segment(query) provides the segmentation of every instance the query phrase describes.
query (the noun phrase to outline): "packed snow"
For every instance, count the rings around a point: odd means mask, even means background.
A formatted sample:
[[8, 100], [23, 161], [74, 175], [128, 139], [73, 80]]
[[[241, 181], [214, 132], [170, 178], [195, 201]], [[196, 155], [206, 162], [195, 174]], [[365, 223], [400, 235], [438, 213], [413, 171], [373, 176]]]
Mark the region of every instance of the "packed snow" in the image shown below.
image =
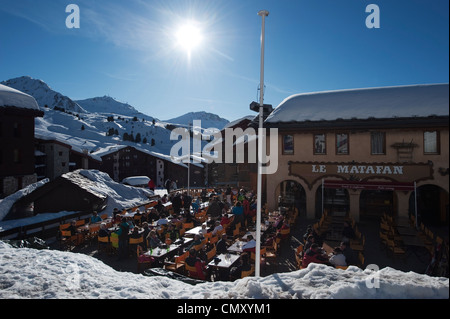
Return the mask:
[[10, 298], [69, 299], [75, 298], [86, 299], [128, 299], [132, 298], [161, 299], [356, 299], [391, 299], [395, 298], [406, 299], [416, 298], [445, 299], [449, 297], [449, 279], [417, 274], [412, 272], [406, 273], [390, 268], [373, 271], [369, 269], [363, 270], [353, 266], [346, 270], [335, 269], [326, 265], [311, 264], [305, 269], [287, 273], [280, 273], [258, 278], [248, 277], [232, 282], [206, 282], [192, 286], [177, 280], [159, 276], [152, 277], [126, 272], [118, 272], [95, 258], [83, 254], [51, 250], [39, 250], [28, 248], [13, 248], [8, 244], [0, 242], [0, 299]]
[[343, 119], [367, 119], [372, 117], [381, 119], [385, 118], [442, 115], [449, 116], [449, 84], [431, 84], [429, 85], [418, 85], [360, 89], [296, 94], [287, 98], [267, 117], [266, 122], [271, 123], [300, 121], [315, 121]]

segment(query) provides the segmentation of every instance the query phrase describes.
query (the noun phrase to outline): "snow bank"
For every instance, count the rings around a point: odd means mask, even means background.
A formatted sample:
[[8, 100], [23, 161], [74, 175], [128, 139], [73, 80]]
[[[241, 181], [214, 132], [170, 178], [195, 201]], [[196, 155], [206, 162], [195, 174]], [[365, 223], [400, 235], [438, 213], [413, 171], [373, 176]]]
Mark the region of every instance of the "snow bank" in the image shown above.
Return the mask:
[[[345, 271], [318, 264], [310, 264], [307, 269], [286, 273], [275, 274], [262, 278], [249, 277], [233, 282], [208, 282], [194, 286], [164, 277], [148, 277], [138, 274], [116, 271], [95, 258], [86, 255], [52, 250], [38, 250], [27, 248], [13, 248], [4, 242], [0, 242], [0, 299], [8, 298], [71, 299], [75, 298], [88, 299], [122, 299], [126, 298], [147, 299], [338, 299], [361, 298], [389, 299], [396, 298], [404, 299], [419, 298], [445, 299], [449, 298], [449, 278], [431, 277], [410, 272], [406, 273], [390, 268], [385, 268], [378, 271], [362, 270], [356, 267], [351, 267]], [[379, 288], [375, 288], [377, 282], [379, 282]]]

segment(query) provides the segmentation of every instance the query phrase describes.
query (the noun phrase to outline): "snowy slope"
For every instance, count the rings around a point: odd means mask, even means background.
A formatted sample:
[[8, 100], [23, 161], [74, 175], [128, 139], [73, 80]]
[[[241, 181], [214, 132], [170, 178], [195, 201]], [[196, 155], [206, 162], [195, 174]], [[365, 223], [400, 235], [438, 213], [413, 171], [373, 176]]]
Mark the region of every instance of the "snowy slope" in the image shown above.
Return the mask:
[[140, 120], [144, 119], [147, 121], [152, 121], [154, 118], [148, 115], [146, 115], [138, 111], [132, 106], [127, 103], [123, 103], [109, 96], [104, 96], [102, 97], [96, 97], [83, 100], [77, 100], [75, 101], [87, 111], [91, 113], [100, 113], [109, 114], [124, 115], [130, 117], [136, 116]]
[[[385, 268], [378, 271], [364, 270], [351, 266], [346, 271], [323, 265], [311, 263], [307, 269], [286, 273], [281, 273], [259, 278], [249, 277], [232, 282], [208, 282], [194, 286], [164, 277], [149, 277], [128, 272], [118, 272], [95, 258], [81, 254], [51, 250], [38, 250], [27, 248], [16, 249], [0, 241], [0, 298], [5, 299], [15, 298], [40, 299], [369, 299], [447, 299], [449, 295], [449, 278], [430, 277], [411, 272], [406, 273], [389, 268]], [[379, 288], [372, 287], [375, 282], [379, 283]]]
[[[212, 113], [202, 112], [189, 113], [174, 119], [170, 120], [170, 124], [159, 120], [149, 115], [143, 114], [127, 103], [123, 103], [107, 96], [74, 101], [60, 93], [53, 91], [44, 81], [33, 79], [27, 75], [1, 82], [5, 85], [17, 89], [34, 97], [43, 111], [45, 112], [44, 117], [35, 119], [36, 126], [35, 131], [37, 138], [55, 139], [71, 145], [79, 150], [86, 150], [91, 152], [114, 145], [130, 145], [161, 154], [169, 155], [172, 147], [177, 141], [170, 141], [171, 129], [178, 126], [186, 127], [195, 120], [201, 120], [203, 128], [215, 127], [220, 129], [229, 122]], [[125, 133], [133, 136], [134, 140], [139, 134], [140, 142], [125, 141], [123, 137]], [[65, 109], [66, 113], [55, 109], [54, 107]]]
[[81, 106], [72, 100], [68, 97], [63, 95], [60, 93], [53, 90], [44, 82], [42, 80], [34, 79], [28, 76], [24, 76], [16, 78], [10, 79], [6, 81], [1, 82], [1, 84], [11, 87], [28, 94], [34, 97], [42, 110], [46, 104], [50, 108], [59, 107], [71, 112], [82, 113], [86, 112]]

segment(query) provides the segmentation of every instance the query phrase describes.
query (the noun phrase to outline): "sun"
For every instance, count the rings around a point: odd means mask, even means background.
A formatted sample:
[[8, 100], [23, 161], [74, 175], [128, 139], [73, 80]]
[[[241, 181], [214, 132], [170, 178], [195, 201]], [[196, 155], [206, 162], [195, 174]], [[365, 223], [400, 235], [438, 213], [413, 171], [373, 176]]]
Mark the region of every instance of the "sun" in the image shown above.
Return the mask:
[[176, 45], [190, 55], [193, 50], [197, 48], [201, 45], [203, 39], [202, 30], [193, 22], [188, 22], [180, 26], [179, 26], [175, 34], [176, 40]]

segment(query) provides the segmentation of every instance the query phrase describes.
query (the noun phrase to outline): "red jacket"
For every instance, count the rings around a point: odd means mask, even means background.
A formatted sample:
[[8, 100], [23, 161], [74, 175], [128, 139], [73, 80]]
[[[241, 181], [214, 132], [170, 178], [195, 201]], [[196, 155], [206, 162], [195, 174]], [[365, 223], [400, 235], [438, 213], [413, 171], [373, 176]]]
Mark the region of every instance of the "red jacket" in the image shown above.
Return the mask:
[[302, 268], [306, 268], [311, 262], [315, 263], [319, 263], [322, 264], [327, 262], [326, 258], [325, 258], [318, 252], [310, 248], [305, 252], [302, 263]]
[[148, 187], [152, 190], [154, 190], [155, 186], [155, 185], [153, 181], [154, 180], [150, 180], [148, 183]]

